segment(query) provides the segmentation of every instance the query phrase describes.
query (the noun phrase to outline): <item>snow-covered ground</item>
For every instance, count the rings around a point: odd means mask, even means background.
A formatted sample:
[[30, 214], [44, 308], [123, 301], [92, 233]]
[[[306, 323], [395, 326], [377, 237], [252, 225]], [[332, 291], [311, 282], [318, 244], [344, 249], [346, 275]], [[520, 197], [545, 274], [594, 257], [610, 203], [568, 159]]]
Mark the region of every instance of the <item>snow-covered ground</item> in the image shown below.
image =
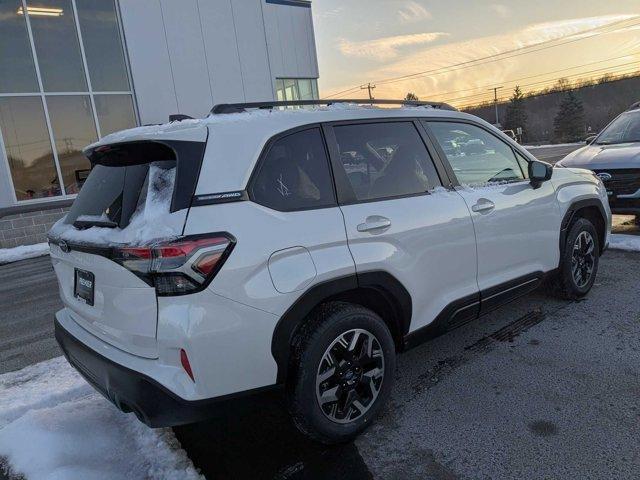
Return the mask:
[[617, 249], [629, 251], [640, 251], [640, 236], [623, 234], [611, 234], [609, 238], [609, 247], [613, 249]]
[[96, 392], [71, 368], [62, 356], [15, 372], [0, 375], [0, 470], [8, 468], [16, 476], [21, 474], [28, 480], [64, 480], [187, 479], [202, 479], [181, 447], [170, 429], [150, 429], [141, 423], [131, 414], [123, 414]]
[[49, 254], [49, 247], [48, 243], [40, 243], [40, 244], [20, 246], [7, 249], [0, 249], [0, 264], [8, 263]]

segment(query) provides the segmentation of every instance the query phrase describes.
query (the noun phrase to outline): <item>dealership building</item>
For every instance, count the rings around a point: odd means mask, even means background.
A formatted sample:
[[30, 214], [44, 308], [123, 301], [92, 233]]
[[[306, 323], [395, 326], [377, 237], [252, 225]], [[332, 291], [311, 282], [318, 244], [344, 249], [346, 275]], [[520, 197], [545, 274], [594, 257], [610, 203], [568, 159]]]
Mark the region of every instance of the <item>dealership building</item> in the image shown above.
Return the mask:
[[215, 103], [318, 98], [318, 69], [310, 1], [302, 0], [0, 0], [0, 248], [42, 242], [50, 225], [63, 215], [77, 193], [90, 165], [81, 152], [85, 146], [112, 132], [134, 126], [166, 122], [173, 113], [203, 118]]

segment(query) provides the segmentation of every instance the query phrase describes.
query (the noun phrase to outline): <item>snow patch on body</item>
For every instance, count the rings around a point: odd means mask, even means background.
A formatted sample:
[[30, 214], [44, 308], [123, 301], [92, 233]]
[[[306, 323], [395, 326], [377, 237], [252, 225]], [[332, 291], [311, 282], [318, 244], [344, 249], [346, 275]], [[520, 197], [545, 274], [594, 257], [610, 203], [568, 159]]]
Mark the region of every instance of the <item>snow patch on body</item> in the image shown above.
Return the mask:
[[[181, 234], [184, 218], [183, 214], [170, 214], [170, 208], [174, 188], [176, 168], [166, 170], [151, 164], [149, 171], [149, 178], [147, 191], [141, 193], [140, 201], [126, 228], [91, 227], [83, 230], [76, 229], [73, 225], [66, 223], [64, 218], [57, 222], [50, 231], [50, 236], [68, 241], [90, 244], [105, 245], [145, 245], [151, 243], [155, 240], [175, 238]], [[86, 216], [81, 216], [77, 220], [87, 220]], [[95, 219], [101, 220], [102, 216]]]
[[26, 259], [33, 258], [49, 254], [49, 247], [48, 243], [41, 243], [33, 245], [27, 245], [4, 249], [0, 249], [0, 265]]
[[609, 247], [612, 249], [616, 249], [628, 251], [635, 251], [640, 252], [640, 236], [629, 235], [625, 234], [611, 234], [609, 237]]
[[86, 479], [93, 480], [121, 480], [134, 478], [157, 479], [177, 478], [190, 480], [203, 478], [195, 469], [170, 429], [151, 429], [142, 424], [132, 414], [124, 415], [89, 386], [68, 364], [62, 356], [18, 371], [0, 375], [0, 458], [5, 458], [11, 471], [17, 475], [21, 474], [30, 480]]

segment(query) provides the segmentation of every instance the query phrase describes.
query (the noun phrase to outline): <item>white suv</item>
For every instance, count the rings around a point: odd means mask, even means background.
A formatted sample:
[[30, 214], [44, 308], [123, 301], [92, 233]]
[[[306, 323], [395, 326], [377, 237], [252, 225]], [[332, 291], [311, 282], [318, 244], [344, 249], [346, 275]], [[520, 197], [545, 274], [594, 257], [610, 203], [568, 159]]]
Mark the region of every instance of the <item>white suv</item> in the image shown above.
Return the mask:
[[360, 433], [378, 414], [390, 395], [397, 353], [462, 324], [537, 287], [544, 279], [554, 279], [557, 292], [571, 299], [586, 295], [595, 281], [599, 256], [607, 245], [611, 219], [605, 187], [589, 170], [550, 168], [485, 121], [437, 104], [384, 108], [344, 105], [320, 106], [319, 100], [312, 109], [281, 110], [283, 103], [218, 105], [207, 118], [132, 129], [106, 137], [84, 150], [94, 167], [68, 215], [50, 231], [51, 254], [65, 307], [55, 315], [56, 337], [70, 363], [115, 405], [153, 427], [182, 424], [215, 414], [227, 402], [278, 389], [285, 393], [293, 420], [302, 432], [325, 443], [345, 441]]

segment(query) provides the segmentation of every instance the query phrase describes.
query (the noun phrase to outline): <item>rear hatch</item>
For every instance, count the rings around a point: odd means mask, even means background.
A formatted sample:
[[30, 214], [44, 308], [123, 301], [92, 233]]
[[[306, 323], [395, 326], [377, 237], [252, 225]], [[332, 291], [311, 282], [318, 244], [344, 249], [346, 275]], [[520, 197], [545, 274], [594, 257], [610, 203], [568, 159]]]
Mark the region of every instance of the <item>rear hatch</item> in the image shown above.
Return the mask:
[[127, 352], [146, 358], [157, 358], [157, 287], [149, 273], [152, 260], [149, 247], [181, 237], [203, 157], [207, 135], [207, 127], [199, 127], [200, 132], [189, 131], [188, 140], [175, 139], [175, 131], [170, 140], [153, 139], [124, 141], [118, 136], [118, 143], [102, 143], [91, 146], [84, 152], [92, 162], [92, 169], [70, 211], [49, 233], [52, 260], [59, 284], [61, 296], [69, 314], [80, 326], [107, 342]]

